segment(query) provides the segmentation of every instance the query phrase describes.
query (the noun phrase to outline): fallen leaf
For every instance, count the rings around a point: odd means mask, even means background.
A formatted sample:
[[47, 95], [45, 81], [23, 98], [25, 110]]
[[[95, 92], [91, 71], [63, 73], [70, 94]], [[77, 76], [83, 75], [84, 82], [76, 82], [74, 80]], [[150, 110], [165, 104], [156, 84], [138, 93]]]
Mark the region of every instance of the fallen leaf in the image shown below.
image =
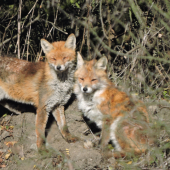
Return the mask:
[[12, 153], [9, 153], [5, 155], [5, 158], [6, 160], [9, 159], [9, 158], [11, 154]]
[[132, 161], [130, 161], [126, 164], [132, 164]]
[[0, 126], [0, 130], [4, 130], [6, 128], [4, 126]]
[[69, 155], [69, 149], [66, 149], [66, 154]]
[[4, 142], [6, 146], [10, 147], [14, 146], [14, 144], [18, 142], [15, 141], [12, 141], [8, 142]]
[[170, 142], [170, 139], [169, 138], [164, 141], [166, 142]]
[[13, 126], [9, 126], [10, 129], [13, 129], [15, 127]]
[[7, 114], [5, 114], [1, 117], [3, 117], [7, 116]]
[[24, 157], [21, 157], [21, 160], [24, 160]]
[[8, 149], [8, 152], [11, 153], [12, 153], [11, 149]]

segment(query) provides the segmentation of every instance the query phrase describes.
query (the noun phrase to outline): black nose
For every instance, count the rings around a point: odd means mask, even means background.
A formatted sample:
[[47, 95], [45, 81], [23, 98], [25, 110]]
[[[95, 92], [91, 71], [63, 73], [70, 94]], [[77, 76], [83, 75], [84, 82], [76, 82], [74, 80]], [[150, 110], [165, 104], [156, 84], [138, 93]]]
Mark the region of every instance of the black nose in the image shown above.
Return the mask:
[[84, 87], [83, 90], [85, 92], [88, 90], [87, 87]]
[[57, 67], [57, 70], [60, 70], [61, 68], [61, 66], [59, 64]]

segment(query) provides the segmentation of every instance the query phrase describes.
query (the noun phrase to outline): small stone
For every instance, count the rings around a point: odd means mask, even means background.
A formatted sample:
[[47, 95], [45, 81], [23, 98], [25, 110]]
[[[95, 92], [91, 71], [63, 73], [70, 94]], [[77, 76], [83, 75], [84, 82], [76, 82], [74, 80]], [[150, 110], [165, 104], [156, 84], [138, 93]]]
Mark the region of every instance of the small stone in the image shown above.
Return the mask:
[[83, 145], [85, 149], [88, 149], [93, 147], [93, 143], [90, 141], [85, 141]]

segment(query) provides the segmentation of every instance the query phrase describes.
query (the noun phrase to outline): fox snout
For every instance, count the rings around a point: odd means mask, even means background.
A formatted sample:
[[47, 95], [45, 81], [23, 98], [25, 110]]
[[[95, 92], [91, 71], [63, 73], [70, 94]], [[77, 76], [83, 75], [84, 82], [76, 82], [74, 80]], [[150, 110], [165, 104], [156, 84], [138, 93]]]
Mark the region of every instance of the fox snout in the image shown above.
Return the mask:
[[55, 65], [53, 63], [53, 67], [54, 67], [56, 71], [62, 72], [60, 71], [64, 71], [68, 68], [64, 65], [59, 65], [61, 64]]
[[89, 93], [89, 94], [93, 92], [93, 89], [91, 87], [85, 86], [83, 87], [81, 87], [81, 91], [84, 93]]
[[66, 70], [66, 67], [63, 65], [58, 65], [55, 67], [56, 71], [62, 71]]
[[60, 70], [61, 68], [61, 66], [59, 64], [57, 67], [57, 70]]

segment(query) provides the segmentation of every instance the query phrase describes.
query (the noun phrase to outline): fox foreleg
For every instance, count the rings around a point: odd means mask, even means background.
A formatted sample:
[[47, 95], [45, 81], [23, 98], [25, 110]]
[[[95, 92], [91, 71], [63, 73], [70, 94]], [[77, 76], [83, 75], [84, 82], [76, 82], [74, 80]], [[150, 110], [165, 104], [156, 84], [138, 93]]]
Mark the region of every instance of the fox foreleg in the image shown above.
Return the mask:
[[65, 139], [67, 142], [72, 143], [70, 142], [74, 142], [78, 140], [79, 140], [79, 138], [75, 136], [71, 135], [68, 129], [68, 127], [66, 123], [64, 112], [64, 106], [58, 106], [52, 113], [54, 117], [57, 122], [59, 129], [62, 135]]

